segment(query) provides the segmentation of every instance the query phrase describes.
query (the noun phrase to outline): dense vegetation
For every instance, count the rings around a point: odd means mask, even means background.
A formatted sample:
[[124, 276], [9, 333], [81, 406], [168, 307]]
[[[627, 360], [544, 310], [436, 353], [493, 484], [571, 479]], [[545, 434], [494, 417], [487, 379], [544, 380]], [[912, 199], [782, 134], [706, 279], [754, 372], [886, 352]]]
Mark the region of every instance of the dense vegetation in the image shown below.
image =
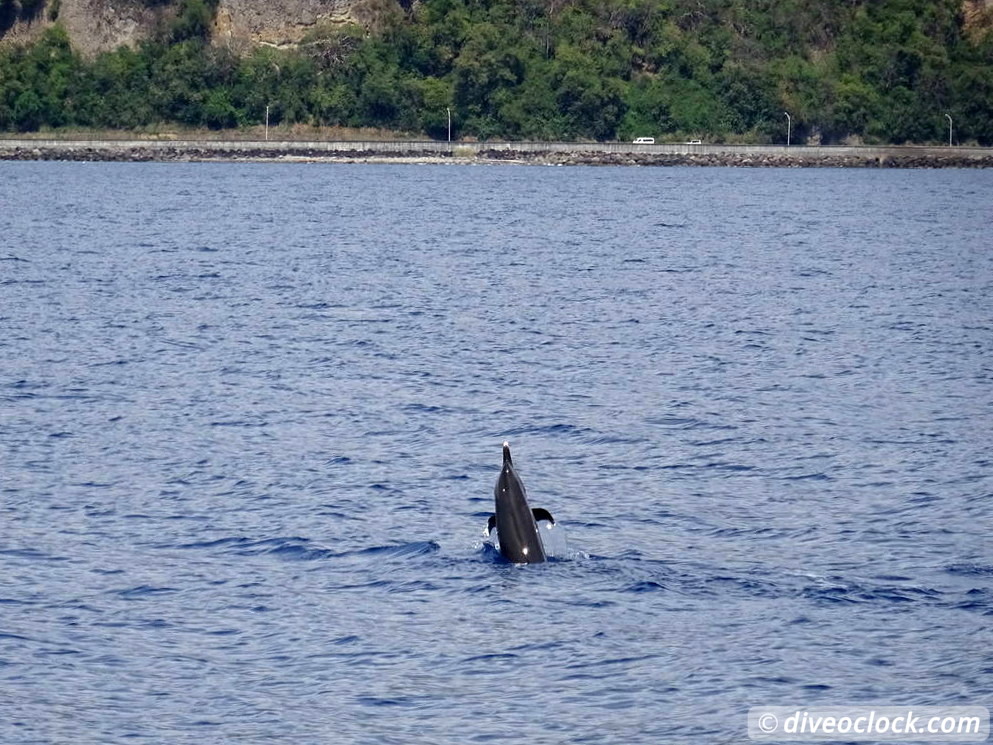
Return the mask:
[[291, 52], [262, 47], [242, 58], [208, 42], [215, 0], [180, 0], [174, 21], [136, 49], [122, 48], [87, 61], [74, 52], [65, 33], [56, 25], [31, 47], [0, 49], [0, 130], [30, 131], [43, 127], [139, 128], [156, 122], [227, 129], [261, 122], [269, 104], [272, 122], [378, 127], [447, 136], [447, 109], [451, 109], [455, 137], [607, 140], [637, 136], [766, 142], [784, 141], [788, 110], [795, 138], [816, 137], [829, 144], [854, 136], [869, 142], [942, 142], [947, 138], [947, 114], [954, 118], [956, 140], [993, 144], [993, 33], [965, 34], [960, 0], [421, 0], [406, 8], [381, 0], [371, 28], [333, 26], [317, 31]]

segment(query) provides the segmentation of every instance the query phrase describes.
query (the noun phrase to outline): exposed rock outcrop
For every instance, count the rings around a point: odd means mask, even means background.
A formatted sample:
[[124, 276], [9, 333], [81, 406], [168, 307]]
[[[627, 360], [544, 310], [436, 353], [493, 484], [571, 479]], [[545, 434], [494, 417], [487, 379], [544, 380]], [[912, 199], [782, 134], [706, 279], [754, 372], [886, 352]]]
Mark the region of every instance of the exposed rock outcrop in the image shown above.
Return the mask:
[[967, 34], [973, 39], [977, 41], [987, 34], [993, 32], [993, 0], [964, 0], [963, 11], [964, 28]]
[[279, 47], [295, 46], [310, 32], [319, 26], [346, 23], [357, 20], [352, 11], [354, 3], [349, 0], [220, 0], [214, 23], [213, 38], [215, 43], [227, 45], [240, 52], [257, 44]]
[[27, 43], [35, 40], [48, 28], [57, 22], [65, 28], [75, 49], [85, 55], [89, 56], [124, 45], [133, 46], [154, 32], [161, 22], [175, 15], [175, 8], [169, 4], [158, 4], [146, 3], [141, 0], [44, 0], [36, 11], [28, 17], [19, 17], [0, 37], [0, 43]]
[[[0, 43], [23, 43], [33, 41], [56, 22], [65, 28], [75, 49], [88, 57], [124, 45], [133, 46], [153, 33], [176, 14], [177, 2], [146, 2], [142, 0], [44, 0], [30, 16], [16, 16], [5, 30], [0, 26]], [[246, 51], [256, 44], [283, 47], [295, 45], [317, 26], [355, 22], [371, 25], [377, 4], [374, 0], [219, 0], [212, 33], [214, 42], [228, 46], [238, 51]]]

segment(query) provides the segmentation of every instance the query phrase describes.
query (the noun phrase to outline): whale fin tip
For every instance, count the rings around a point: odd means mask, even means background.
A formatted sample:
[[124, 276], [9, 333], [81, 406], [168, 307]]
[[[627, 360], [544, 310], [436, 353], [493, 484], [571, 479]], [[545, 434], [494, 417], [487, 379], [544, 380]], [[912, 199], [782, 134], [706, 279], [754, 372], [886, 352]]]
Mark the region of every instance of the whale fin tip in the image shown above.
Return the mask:
[[549, 511], [543, 508], [533, 508], [532, 513], [536, 522], [543, 520], [547, 521], [554, 525], [555, 524], [555, 520]]

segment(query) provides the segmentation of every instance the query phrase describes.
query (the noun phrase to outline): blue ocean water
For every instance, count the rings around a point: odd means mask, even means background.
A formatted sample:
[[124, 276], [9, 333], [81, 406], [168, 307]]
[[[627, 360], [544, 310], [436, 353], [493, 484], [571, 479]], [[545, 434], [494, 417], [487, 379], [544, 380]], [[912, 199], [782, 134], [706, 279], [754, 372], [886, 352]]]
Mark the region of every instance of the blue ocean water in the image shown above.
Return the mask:
[[[982, 171], [647, 169], [291, 164], [23, 164], [3, 164], [0, 209], [0, 737], [2, 743], [735, 743], [745, 741], [748, 706], [844, 703], [988, 705], [993, 691], [993, 492], [989, 440], [993, 424], [993, 173]], [[552, 563], [520, 567], [505, 563], [483, 541], [505, 438], [534, 505], [550, 509], [565, 547]]]

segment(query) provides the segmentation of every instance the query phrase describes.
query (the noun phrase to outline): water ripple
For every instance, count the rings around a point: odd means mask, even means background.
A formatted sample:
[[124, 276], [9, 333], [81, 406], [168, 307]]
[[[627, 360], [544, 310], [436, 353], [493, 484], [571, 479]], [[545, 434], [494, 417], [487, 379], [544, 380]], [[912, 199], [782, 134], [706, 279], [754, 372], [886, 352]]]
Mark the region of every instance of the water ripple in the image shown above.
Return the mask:
[[[975, 197], [993, 192], [993, 172], [486, 168], [261, 164], [14, 164], [0, 183], [5, 245], [0, 256], [0, 474], [0, 673], [4, 694], [1, 742], [233, 742], [448, 743], [521, 741], [575, 743], [739, 742], [745, 734], [744, 710], [760, 701], [809, 705], [858, 701], [983, 704], [993, 693], [987, 638], [993, 607], [991, 543], [989, 299], [993, 294], [989, 220]], [[483, 536], [503, 439], [510, 439], [532, 502], [557, 516], [555, 561], [524, 568], [507, 563]]]

